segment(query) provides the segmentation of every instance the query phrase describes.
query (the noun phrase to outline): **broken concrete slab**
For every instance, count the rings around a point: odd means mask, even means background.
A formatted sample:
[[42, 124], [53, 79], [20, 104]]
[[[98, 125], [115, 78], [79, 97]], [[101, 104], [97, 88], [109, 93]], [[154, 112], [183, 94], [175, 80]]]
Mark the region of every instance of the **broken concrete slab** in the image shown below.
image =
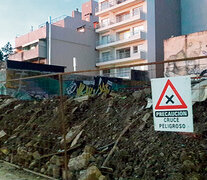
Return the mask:
[[69, 170], [74, 171], [81, 170], [87, 168], [87, 165], [88, 167], [90, 161], [94, 159], [92, 155], [89, 153], [84, 153], [79, 156], [71, 159], [70, 159], [68, 164]]
[[0, 138], [4, 137], [6, 134], [4, 130], [0, 131]]

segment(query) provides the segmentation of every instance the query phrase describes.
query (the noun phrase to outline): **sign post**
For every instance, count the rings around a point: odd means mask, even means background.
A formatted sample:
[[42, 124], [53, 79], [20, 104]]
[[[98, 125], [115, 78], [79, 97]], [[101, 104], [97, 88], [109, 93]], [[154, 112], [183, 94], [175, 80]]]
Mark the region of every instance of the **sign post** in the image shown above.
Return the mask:
[[171, 78], [166, 78], [152, 79], [151, 82], [152, 91], [153, 107], [154, 127], [156, 131], [161, 131], [184, 132], [193, 132], [193, 116], [192, 109], [191, 86], [191, 81], [190, 77], [175, 77]]

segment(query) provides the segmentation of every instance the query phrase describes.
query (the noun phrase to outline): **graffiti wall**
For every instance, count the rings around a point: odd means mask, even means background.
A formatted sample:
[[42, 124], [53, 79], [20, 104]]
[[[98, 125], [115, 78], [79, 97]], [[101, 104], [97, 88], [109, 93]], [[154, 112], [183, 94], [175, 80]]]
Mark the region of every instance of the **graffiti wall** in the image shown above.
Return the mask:
[[[168, 39], [164, 41], [164, 59], [166, 60], [170, 60], [186, 58], [202, 56], [207, 56], [207, 31], [202, 31], [204, 32], [200, 32], [182, 36], [175, 37]], [[205, 72], [205, 69], [207, 69], [207, 59], [202, 59], [204, 60], [199, 60], [182, 62], [178, 62], [165, 64], [165, 76], [170, 77], [174, 76], [193, 75], [191, 76], [203, 74], [202, 72]]]
[[[8, 95], [24, 100], [38, 99], [51, 98], [59, 95], [59, 81], [58, 76], [43, 77], [39, 78], [27, 79], [21, 79], [16, 81], [7, 81], [12, 79], [16, 79], [33, 76], [38, 75], [34, 72], [21, 71], [9, 70], [5, 70], [0, 76], [3, 81], [7, 80], [6, 83], [1, 83], [0, 90], [0, 95]], [[87, 95], [92, 96], [105, 94], [109, 94], [112, 90], [115, 91], [120, 91], [125, 90], [136, 87], [142, 86], [143, 82], [126, 80], [125, 79], [115, 78], [96, 76], [72, 75], [63, 75], [63, 94], [72, 97], [79, 97]]]

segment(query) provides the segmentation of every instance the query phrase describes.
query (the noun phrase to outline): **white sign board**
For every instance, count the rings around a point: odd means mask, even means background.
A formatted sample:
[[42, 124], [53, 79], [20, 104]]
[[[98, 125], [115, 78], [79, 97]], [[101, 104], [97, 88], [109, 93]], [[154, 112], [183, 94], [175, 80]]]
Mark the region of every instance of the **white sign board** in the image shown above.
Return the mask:
[[184, 132], [193, 132], [193, 118], [192, 109], [191, 86], [191, 81], [190, 77], [175, 77], [171, 78], [166, 78], [152, 79], [151, 82], [152, 91], [153, 107], [154, 127], [156, 131], [161, 131]]

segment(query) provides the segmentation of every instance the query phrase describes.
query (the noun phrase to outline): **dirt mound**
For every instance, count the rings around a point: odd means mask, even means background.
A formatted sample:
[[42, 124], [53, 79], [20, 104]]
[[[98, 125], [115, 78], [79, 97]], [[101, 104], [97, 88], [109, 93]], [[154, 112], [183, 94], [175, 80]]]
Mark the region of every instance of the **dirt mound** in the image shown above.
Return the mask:
[[[2, 96], [0, 102], [0, 158], [38, 172], [59, 178], [64, 178], [64, 173], [60, 169], [64, 167], [62, 159], [64, 149], [62, 135], [63, 137], [63, 125], [67, 131], [66, 140], [67, 140], [68, 156], [70, 156], [69, 167], [69, 174], [71, 179], [86, 179], [92, 171], [95, 172], [94, 179], [115, 179], [119, 180], [132, 179], [141, 179], [145, 180], [162, 179], [174, 180], [205, 179], [207, 176], [207, 153], [206, 155], [207, 143], [206, 139], [207, 133], [207, 101], [200, 103], [194, 104], [194, 123], [195, 133], [191, 134], [183, 133], [159, 132], [155, 132], [153, 125], [152, 109], [146, 109], [146, 98], [150, 96], [150, 90], [144, 90], [133, 93], [124, 93], [116, 94], [112, 93], [108, 96], [91, 97], [84, 101], [80, 102], [73, 99], [64, 98], [64, 123], [61, 122], [61, 114], [59, 110], [59, 99], [55, 98], [51, 100], [35, 101], [21, 101], [8, 97]], [[73, 146], [71, 149], [71, 142]]]

